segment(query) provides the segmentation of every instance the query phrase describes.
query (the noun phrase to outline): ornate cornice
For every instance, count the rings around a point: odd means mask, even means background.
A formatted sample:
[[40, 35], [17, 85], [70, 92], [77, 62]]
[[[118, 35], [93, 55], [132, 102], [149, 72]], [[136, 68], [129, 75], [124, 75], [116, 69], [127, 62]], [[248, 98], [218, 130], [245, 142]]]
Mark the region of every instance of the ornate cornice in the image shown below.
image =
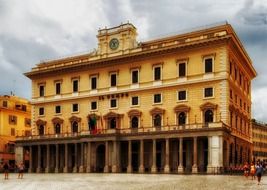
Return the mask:
[[61, 124], [65, 121], [64, 120], [58, 117], [54, 117], [52, 120], [52, 122], [55, 126], [57, 124]]
[[116, 113], [114, 112], [108, 112], [107, 114], [102, 117], [105, 119], [105, 120], [112, 117], [119, 118], [123, 117], [123, 114]]
[[174, 108], [174, 112], [178, 113], [179, 112], [189, 112], [190, 111], [190, 107], [184, 104], [180, 104], [182, 105], [178, 105]]
[[81, 118], [76, 116], [73, 116], [69, 118], [69, 121], [72, 123], [76, 121], [76, 122], [80, 122], [81, 120]]
[[129, 111], [128, 114], [129, 117], [137, 116], [141, 116], [142, 114], [142, 112], [136, 109], [133, 109]]
[[205, 103], [201, 105], [200, 104], [200, 109], [203, 110], [212, 109], [216, 109], [217, 108], [217, 104], [211, 103], [212, 102], [207, 102]]
[[157, 107], [156, 107], [152, 109], [151, 108], [150, 113], [151, 115], [160, 114], [164, 114], [165, 110], [161, 108]]
[[39, 119], [36, 121], [36, 125], [38, 126], [42, 125], [46, 125], [47, 122], [43, 120]]

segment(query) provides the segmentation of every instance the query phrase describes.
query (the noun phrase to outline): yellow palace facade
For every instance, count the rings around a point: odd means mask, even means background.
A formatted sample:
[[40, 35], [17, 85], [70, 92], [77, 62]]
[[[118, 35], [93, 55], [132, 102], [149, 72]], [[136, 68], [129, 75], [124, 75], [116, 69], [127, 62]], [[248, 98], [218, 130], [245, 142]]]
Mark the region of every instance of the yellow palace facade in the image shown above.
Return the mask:
[[251, 81], [256, 75], [250, 59], [230, 24], [225, 23], [185, 33], [144, 42], [136, 42], [137, 33], [136, 29], [130, 22], [116, 27], [98, 30], [98, 48], [91, 53], [40, 63], [25, 75], [32, 80], [32, 137], [17, 137], [17, 145], [30, 152], [30, 162], [29, 171], [34, 172], [143, 172], [155, 173], [159, 172], [176, 173], [222, 172], [225, 167], [237, 165], [250, 160], [252, 156], [252, 137], [250, 120], [251, 116]]

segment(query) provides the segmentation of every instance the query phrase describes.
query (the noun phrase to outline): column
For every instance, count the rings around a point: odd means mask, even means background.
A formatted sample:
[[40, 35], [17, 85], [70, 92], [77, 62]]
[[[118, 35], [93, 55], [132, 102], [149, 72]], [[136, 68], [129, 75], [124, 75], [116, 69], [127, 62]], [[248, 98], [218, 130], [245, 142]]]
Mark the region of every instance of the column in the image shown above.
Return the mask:
[[192, 173], [198, 173], [197, 158], [198, 154], [197, 156], [197, 137], [192, 138], [194, 139], [193, 144], [193, 162]]
[[132, 171], [132, 142], [130, 139], [128, 142], [128, 160], [127, 173], [131, 173]]
[[87, 147], [87, 157], [86, 155], [87, 161], [87, 165], [86, 172], [89, 173], [91, 172], [91, 142], [88, 142]]
[[118, 149], [117, 145], [117, 141], [113, 141], [113, 148], [112, 163], [113, 161], [112, 168], [112, 173], [114, 173], [118, 172], [118, 166], [117, 153], [118, 155], [117, 147]]
[[37, 167], [37, 171], [35, 172], [40, 173], [41, 171], [41, 146], [39, 145], [37, 146], [38, 150], [38, 154]]
[[50, 146], [48, 143], [47, 147], [46, 156], [47, 160], [46, 158], [46, 167], [45, 172], [48, 173], [49, 173], [50, 167]]
[[169, 173], [170, 172], [169, 159], [169, 141], [168, 137], [165, 141], [166, 148], [164, 149], [166, 149], [165, 152], [165, 162], [164, 173]]
[[213, 171], [212, 162], [212, 147], [211, 149], [212, 145], [211, 147], [212, 141], [212, 136], [209, 136], [208, 139], [208, 162], [207, 169], [207, 173], [211, 173], [215, 172]]
[[29, 146], [29, 172], [30, 174], [33, 170], [33, 163], [32, 156], [33, 152], [32, 151], [32, 146]]
[[140, 160], [139, 173], [144, 173], [144, 140], [140, 140]]
[[178, 173], [183, 173], [184, 172], [183, 161], [183, 140], [182, 136], [179, 140], [179, 160]]
[[80, 161], [79, 173], [83, 173], [84, 171], [84, 144], [82, 141], [80, 148], [81, 146], [81, 157], [80, 159], [81, 163]]
[[108, 148], [109, 144], [107, 140], [105, 143], [105, 162], [104, 173], [108, 173], [109, 171], [109, 146]]
[[65, 144], [65, 162], [64, 173], [67, 173], [68, 171], [68, 144]]
[[59, 171], [59, 145], [57, 144], [55, 145], [56, 149], [56, 153], [55, 157], [56, 155], [55, 166], [55, 173], [58, 173]]
[[156, 161], [156, 139], [153, 139], [152, 155], [152, 164], [151, 173], [156, 173], [157, 172]]
[[77, 143], [74, 143], [74, 153], [75, 151], [74, 155], [75, 153], [74, 158], [75, 159], [74, 162], [73, 173], [77, 173], [78, 172], [77, 169]]

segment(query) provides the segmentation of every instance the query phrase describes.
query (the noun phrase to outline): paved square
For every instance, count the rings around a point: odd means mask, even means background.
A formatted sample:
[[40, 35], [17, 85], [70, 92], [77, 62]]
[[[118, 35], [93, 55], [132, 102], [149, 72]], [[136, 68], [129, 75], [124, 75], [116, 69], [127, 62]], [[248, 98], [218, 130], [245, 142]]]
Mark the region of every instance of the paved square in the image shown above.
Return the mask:
[[257, 185], [256, 180], [246, 179], [242, 176], [207, 175], [186, 175], [144, 174], [25, 174], [24, 179], [17, 179], [17, 174], [10, 174], [9, 180], [3, 180], [4, 177], [2, 173], [0, 180], [0, 190], [75, 190], [129, 190], [135, 189], [140, 190], [172, 190], [176, 189], [183, 190], [190, 190], [194, 189], [199, 190], [232, 190], [267, 189], [267, 178], [265, 175], [262, 180], [261, 185]]

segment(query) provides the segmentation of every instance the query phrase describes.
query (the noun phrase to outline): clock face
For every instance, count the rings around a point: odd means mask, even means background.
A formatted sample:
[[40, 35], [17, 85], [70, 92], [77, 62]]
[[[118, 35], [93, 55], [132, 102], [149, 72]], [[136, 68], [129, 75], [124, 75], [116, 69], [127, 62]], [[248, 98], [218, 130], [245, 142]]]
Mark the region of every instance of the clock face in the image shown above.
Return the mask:
[[109, 45], [112, 50], [116, 50], [119, 46], [119, 40], [115, 38], [114, 38], [110, 40]]

